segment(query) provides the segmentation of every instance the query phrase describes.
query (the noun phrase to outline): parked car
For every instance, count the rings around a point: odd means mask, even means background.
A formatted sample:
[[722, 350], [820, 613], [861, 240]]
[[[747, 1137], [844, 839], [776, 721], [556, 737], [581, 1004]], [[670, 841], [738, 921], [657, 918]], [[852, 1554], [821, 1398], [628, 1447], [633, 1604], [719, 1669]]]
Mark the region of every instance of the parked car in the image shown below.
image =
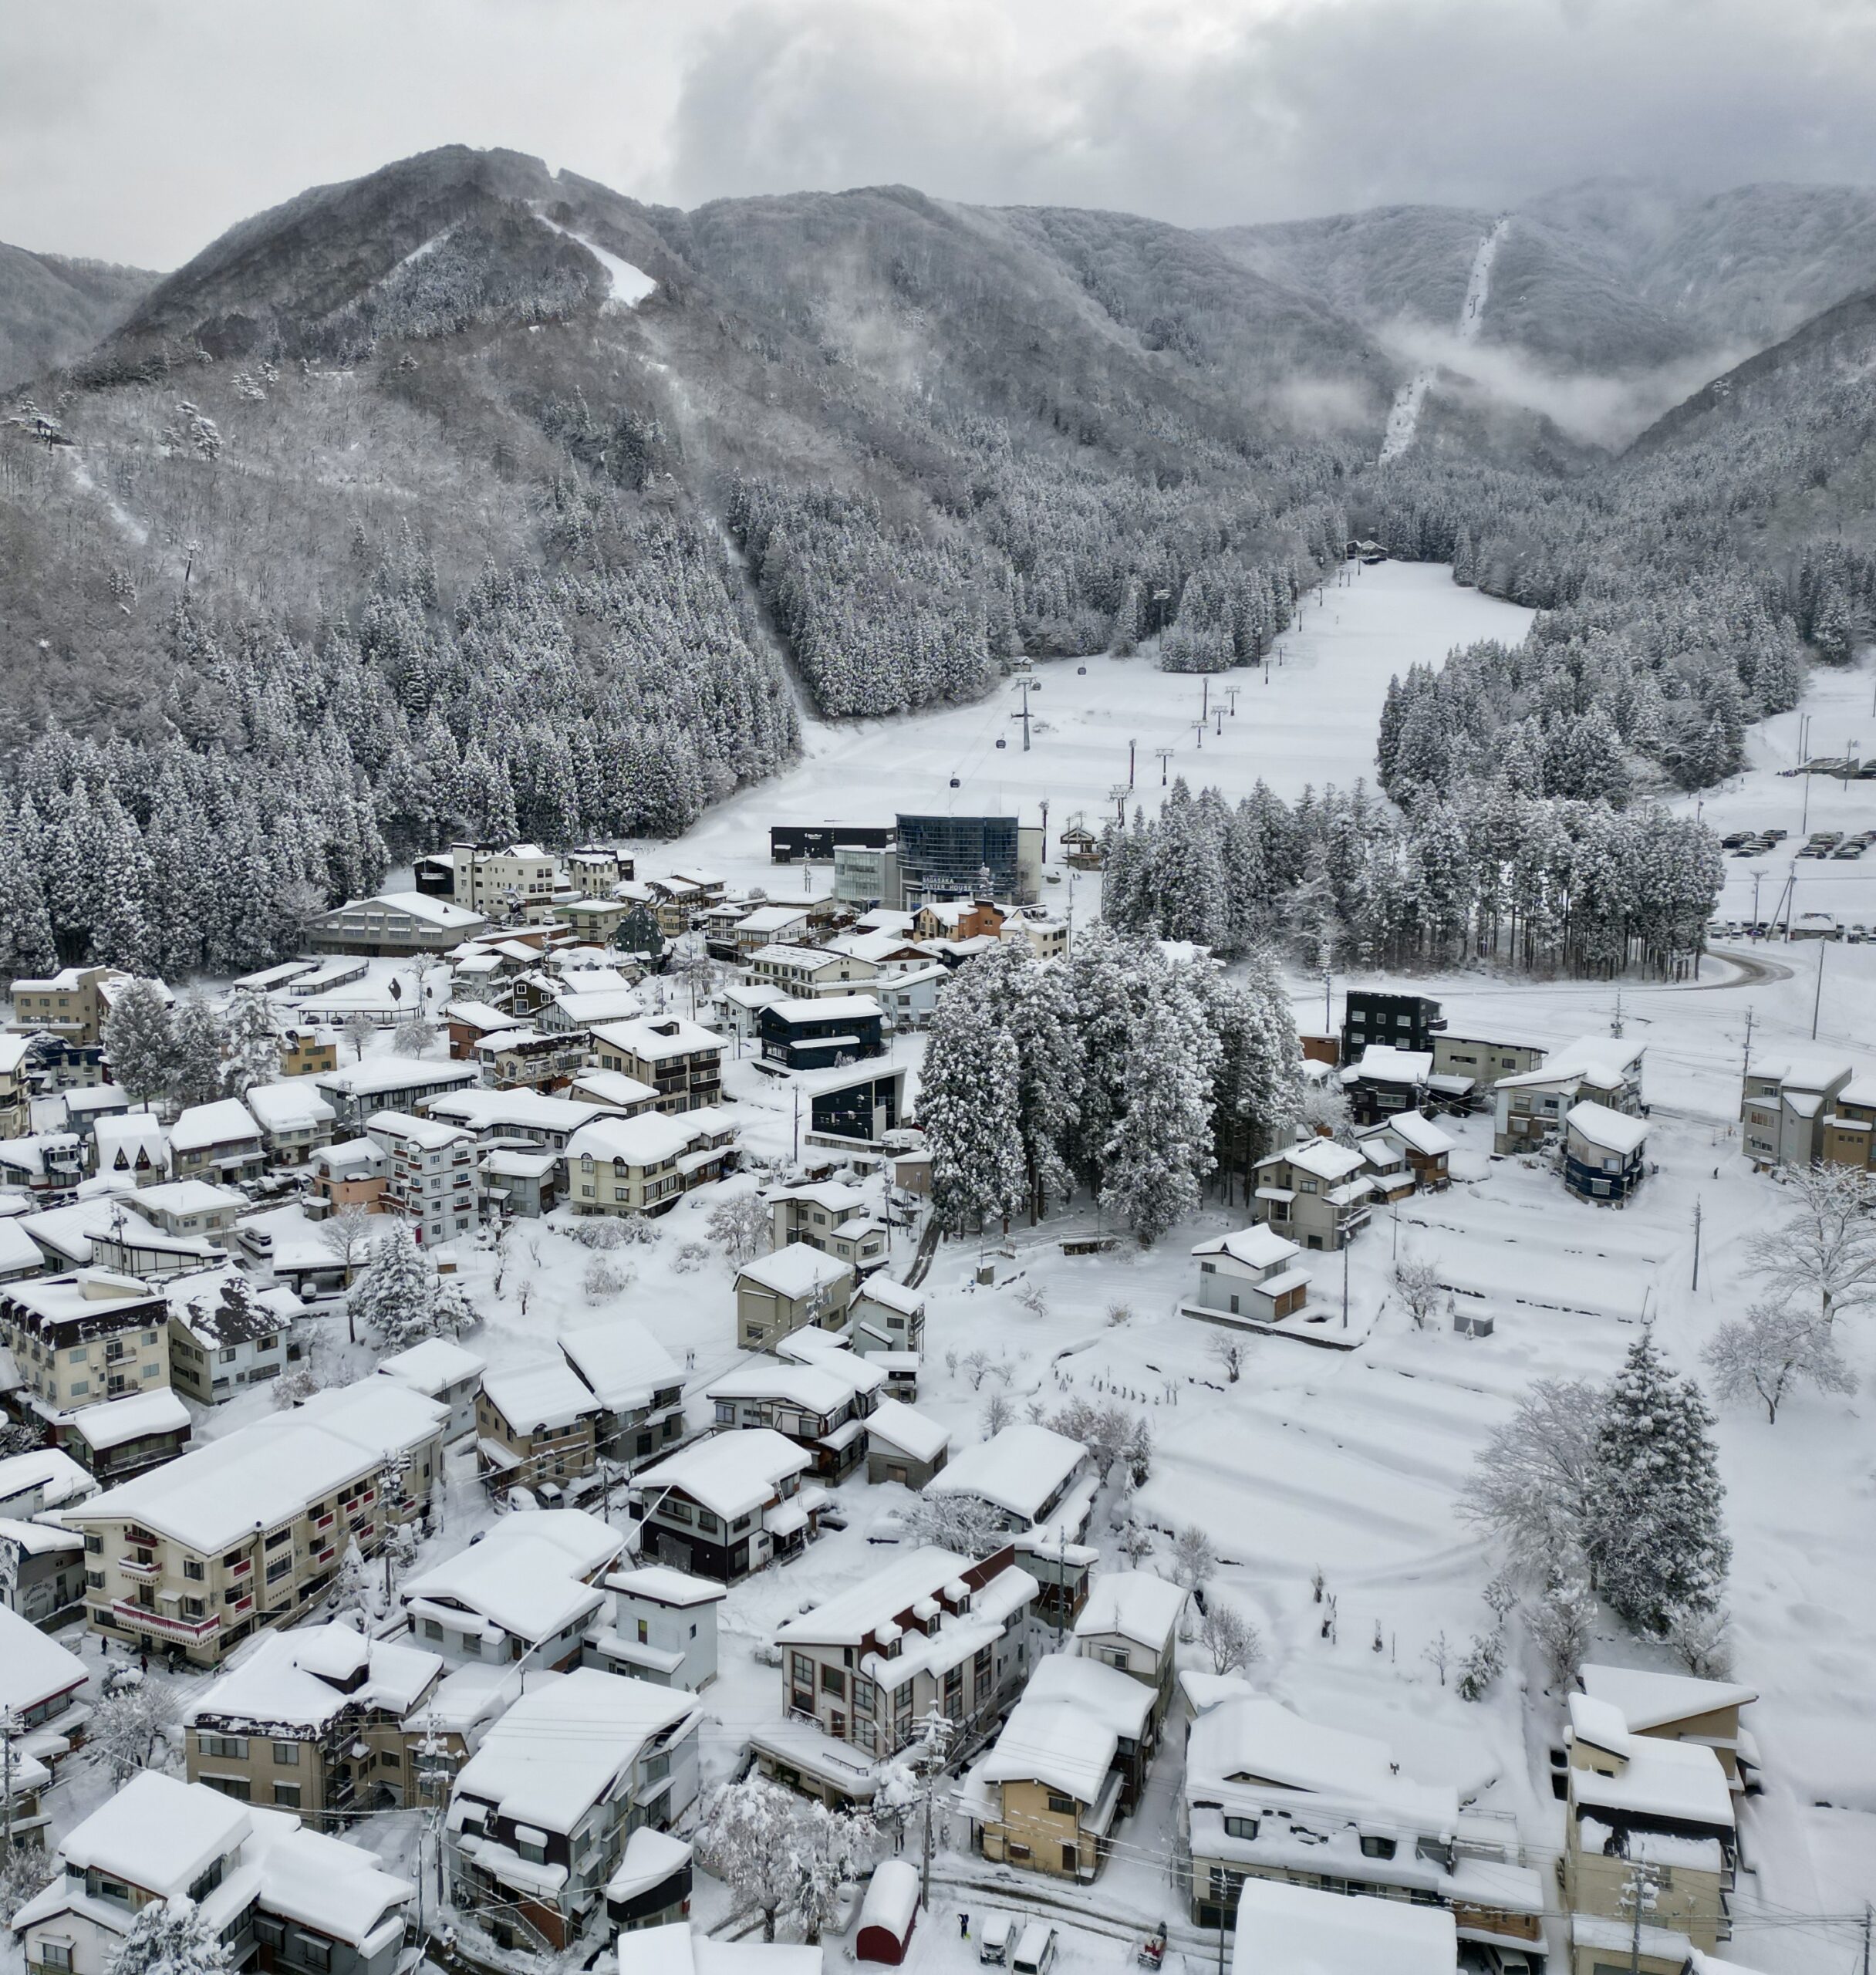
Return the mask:
[[1014, 1975], [1045, 1975], [1054, 1963], [1057, 1946], [1057, 1931], [1041, 1922], [1032, 1922], [1025, 1926], [1010, 1960]]
[[1011, 1936], [1015, 1927], [1012, 1916], [1007, 1913], [992, 1913], [985, 1916], [980, 1923], [979, 1935], [979, 1963], [1001, 1967], [1007, 1962]]

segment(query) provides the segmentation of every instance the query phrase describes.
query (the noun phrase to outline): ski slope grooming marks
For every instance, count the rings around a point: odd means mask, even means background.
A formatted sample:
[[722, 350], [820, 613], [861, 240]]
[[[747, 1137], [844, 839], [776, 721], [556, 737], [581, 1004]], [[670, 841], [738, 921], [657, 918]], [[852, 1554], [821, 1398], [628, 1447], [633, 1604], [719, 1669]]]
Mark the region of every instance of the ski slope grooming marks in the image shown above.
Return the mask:
[[[1473, 344], [1477, 340], [1490, 292], [1491, 272], [1496, 254], [1512, 221], [1510, 214], [1502, 216], [1480, 243], [1473, 259], [1457, 326], [1457, 334], [1461, 344]], [[1424, 400], [1436, 373], [1436, 366], [1425, 366], [1415, 371], [1398, 394], [1388, 415], [1379, 461], [1384, 464], [1405, 451], [1414, 441]]]
[[537, 214], [545, 225], [582, 247], [598, 261], [609, 279], [609, 293], [606, 308], [629, 309], [636, 307], [656, 291], [656, 281], [633, 264], [598, 245], [593, 241], [555, 222], [543, 214]]

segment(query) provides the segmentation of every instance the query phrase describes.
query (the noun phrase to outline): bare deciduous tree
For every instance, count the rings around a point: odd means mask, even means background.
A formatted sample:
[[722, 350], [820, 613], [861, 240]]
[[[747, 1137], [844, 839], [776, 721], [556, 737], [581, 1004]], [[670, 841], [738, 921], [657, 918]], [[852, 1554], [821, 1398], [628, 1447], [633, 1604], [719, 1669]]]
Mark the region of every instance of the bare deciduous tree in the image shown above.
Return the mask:
[[1199, 1640], [1210, 1656], [1214, 1673], [1221, 1676], [1250, 1666], [1263, 1657], [1263, 1646], [1258, 1629], [1233, 1605], [1219, 1599], [1210, 1600], [1199, 1629]]
[[1415, 1329], [1426, 1329], [1438, 1310], [1443, 1290], [1436, 1265], [1405, 1256], [1394, 1265], [1393, 1283], [1396, 1295], [1410, 1317]]
[[1521, 1575], [1544, 1583], [1580, 1555], [1589, 1518], [1598, 1426], [1604, 1402], [1601, 1389], [1587, 1380], [1541, 1380], [1534, 1384], [1511, 1420], [1494, 1430], [1480, 1452], [1457, 1505], [1461, 1515], [1488, 1530], [1502, 1545], [1508, 1563]]
[[1725, 1400], [1745, 1399], [1755, 1395], [1766, 1407], [1769, 1423], [1775, 1424], [1780, 1406], [1789, 1393], [1807, 1383], [1823, 1392], [1854, 1393], [1857, 1379], [1837, 1348], [1829, 1321], [1815, 1311], [1795, 1309], [1785, 1297], [1778, 1296], [1756, 1303], [1743, 1318], [1720, 1325], [1702, 1355], [1713, 1376], [1715, 1391]]
[[707, 1232], [734, 1266], [739, 1267], [767, 1251], [772, 1234], [769, 1207], [755, 1193], [741, 1193], [721, 1201], [712, 1210], [707, 1224]]
[[1209, 1343], [1209, 1354], [1225, 1372], [1229, 1383], [1237, 1383], [1250, 1355], [1249, 1340], [1242, 1334], [1230, 1331], [1220, 1331]]
[[1841, 1313], [1876, 1303], [1876, 1178], [1850, 1167], [1820, 1164], [1790, 1170], [1787, 1177], [1793, 1194], [1793, 1214], [1782, 1226], [1755, 1237], [1748, 1248], [1748, 1272], [1786, 1291], [1800, 1288], [1818, 1297], [1820, 1316], [1827, 1326]]

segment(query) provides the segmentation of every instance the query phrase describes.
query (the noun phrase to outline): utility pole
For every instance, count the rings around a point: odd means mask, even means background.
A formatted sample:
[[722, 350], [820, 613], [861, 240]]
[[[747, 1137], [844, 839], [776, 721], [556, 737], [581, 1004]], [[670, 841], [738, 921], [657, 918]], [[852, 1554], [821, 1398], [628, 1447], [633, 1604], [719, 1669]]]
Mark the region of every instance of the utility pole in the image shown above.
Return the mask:
[[933, 1800], [937, 1776], [940, 1774], [953, 1725], [934, 1703], [924, 1723], [924, 1823], [921, 1873], [921, 1901], [929, 1911], [930, 1879], [933, 1853]]
[[1806, 714], [1800, 717], [1800, 754], [1803, 784], [1800, 829], [1801, 836], [1807, 831], [1808, 821], [1808, 802], [1811, 780], [1807, 735], [1811, 716]]
[[1621, 985], [1617, 985], [1615, 1008], [1611, 1022], [1611, 1033], [1613, 1038], [1620, 1039], [1624, 1036], [1624, 1023]]
[[1659, 1881], [1657, 1868], [1639, 1863], [1632, 1865], [1622, 1896], [1622, 1905], [1632, 1909], [1630, 1975], [1641, 1975], [1642, 1933], [1647, 1914], [1653, 1910]]
[[1345, 1331], [1348, 1325], [1349, 1297], [1349, 1237], [1346, 1228], [1338, 1228], [1342, 1252], [1342, 1301], [1341, 1326]]
[[11, 1864], [13, 1849], [13, 1803], [14, 1741], [23, 1726], [20, 1717], [11, 1710], [0, 1712], [0, 1863]]
[[1696, 1196], [1693, 1212], [1693, 1254], [1691, 1288], [1697, 1292], [1699, 1285], [1701, 1237], [1702, 1219], [1702, 1203]]
[[1743, 1080], [1749, 1076], [1753, 1028], [1754, 1020], [1754, 1011], [1749, 1007], [1746, 1011], [1743, 1062], [1742, 1072]]
[[1760, 887], [1765, 873], [1761, 866], [1753, 872], [1753, 887], [1752, 917], [1753, 930], [1750, 937], [1757, 937], [1756, 930], [1759, 923]]
[[1820, 937], [1815, 941], [1818, 950], [1818, 960], [1814, 998], [1814, 1010], [1810, 1032], [1811, 1040], [1817, 1038], [1824, 967], [1825, 950], [1830, 943], [1827, 938]]
[[798, 1164], [800, 1139], [800, 1090], [798, 1084], [793, 1086], [793, 1160]]

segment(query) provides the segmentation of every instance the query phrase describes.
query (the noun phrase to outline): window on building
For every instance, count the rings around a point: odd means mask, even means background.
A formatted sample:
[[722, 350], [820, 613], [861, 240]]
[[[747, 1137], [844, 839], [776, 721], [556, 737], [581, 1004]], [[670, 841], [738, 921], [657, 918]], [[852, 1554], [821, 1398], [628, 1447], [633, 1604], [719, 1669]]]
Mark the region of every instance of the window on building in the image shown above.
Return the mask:
[[291, 1741], [275, 1741], [273, 1744], [273, 1760], [277, 1766], [297, 1766], [302, 1759], [299, 1744]]
[[1366, 1858], [1383, 1860], [1392, 1859], [1395, 1856], [1398, 1842], [1392, 1838], [1364, 1835], [1360, 1838], [1360, 1847], [1362, 1855]]

